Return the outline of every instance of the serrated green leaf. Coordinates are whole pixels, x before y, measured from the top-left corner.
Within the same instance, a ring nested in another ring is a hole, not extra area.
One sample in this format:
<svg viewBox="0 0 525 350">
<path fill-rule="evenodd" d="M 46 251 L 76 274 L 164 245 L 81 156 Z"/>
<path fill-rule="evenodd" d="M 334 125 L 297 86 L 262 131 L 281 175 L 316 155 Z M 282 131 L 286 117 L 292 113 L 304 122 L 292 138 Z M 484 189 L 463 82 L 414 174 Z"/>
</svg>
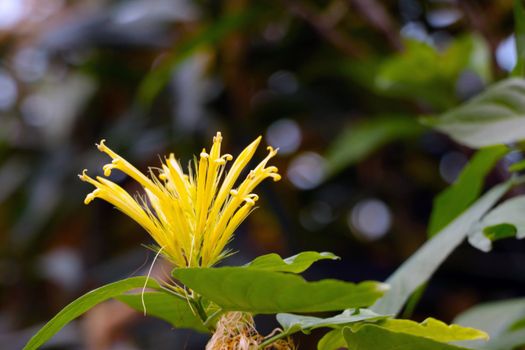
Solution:
<svg viewBox="0 0 525 350">
<path fill-rule="evenodd" d="M 308 269 L 314 262 L 327 259 L 334 260 L 340 259 L 339 257 L 329 252 L 320 252 L 308 251 L 306 252 L 302 252 L 296 255 L 283 259 L 277 254 L 273 253 L 261 256 L 258 257 L 251 262 L 245 265 L 246 268 L 272 271 L 296 273 L 296 274 L 301 273 Z"/>
<path fill-rule="evenodd" d="M 507 144 L 525 139 L 525 80 L 518 78 L 510 78 L 493 85 L 477 96 L 456 108 L 449 111 L 436 118 L 430 118 L 422 119 L 422 122 L 448 135 L 457 142 L 473 148 L 478 148 L 500 144 Z"/>
<path fill-rule="evenodd" d="M 343 328 L 343 335 L 346 341 L 349 350 L 375 350 L 377 349 L 386 350 L 458 350 L 466 348 L 440 342 L 424 337 L 392 331 L 382 327 L 374 325 L 364 325 L 354 332 L 349 327 Z"/>
<path fill-rule="evenodd" d="M 327 176 L 333 176 L 345 168 L 354 164 L 360 161 L 384 145 L 397 139 L 413 138 L 421 134 L 425 129 L 412 117 L 396 115 L 392 115 L 374 118 L 369 118 L 349 126 L 340 134 L 330 146 L 325 156 Z"/>
<path fill-rule="evenodd" d="M 429 225 L 429 236 L 431 237 L 441 230 L 470 206 L 479 196 L 483 188 L 484 179 L 493 168 L 498 161 L 509 151 L 508 147 L 500 145 L 479 150 L 472 157 L 469 162 L 464 168 L 455 183 L 442 192 L 434 199 L 434 203 Z"/>
<path fill-rule="evenodd" d="M 54 317 L 35 335 L 31 338 L 24 348 L 24 350 L 32 350 L 38 348 L 51 338 L 67 324 L 81 315 L 96 305 L 102 302 L 120 295 L 128 291 L 143 287 L 147 281 L 147 288 L 160 289 L 159 285 L 154 279 L 143 277 L 133 277 L 109 284 L 91 291 L 72 302 L 64 308 Z"/>
<path fill-rule="evenodd" d="M 207 299 L 215 303 L 225 310 L 250 312 L 257 314 L 269 314 L 283 312 L 313 312 L 332 311 L 369 306 L 383 294 L 387 286 L 381 283 L 369 281 L 357 284 L 344 282 L 336 280 L 325 280 L 314 282 L 308 282 L 299 276 L 287 273 L 250 269 L 243 267 L 221 267 L 219 268 L 186 268 L 173 270 L 173 276 L 192 289 Z"/>
<path fill-rule="evenodd" d="M 432 318 L 428 318 L 421 323 L 409 320 L 397 319 L 388 319 L 381 321 L 378 325 L 391 331 L 399 333 L 403 333 L 428 338 L 440 342 L 445 342 L 445 343 L 469 340 L 480 340 L 478 339 L 488 340 L 488 334 L 480 330 L 474 328 L 461 326 L 456 324 L 448 325 L 441 321 Z"/>
<path fill-rule="evenodd" d="M 342 329 L 335 329 L 325 334 L 320 340 L 317 345 L 317 350 L 337 350 L 342 348 L 346 348 L 346 342 L 343 336 Z"/>
<path fill-rule="evenodd" d="M 517 239 L 525 238 L 525 194 L 511 198 L 494 208 L 481 219 L 472 229 L 469 233 L 469 242 L 475 247 L 486 252 L 492 250 L 492 241 L 508 237 L 512 232 Z"/>
<path fill-rule="evenodd" d="M 415 253 L 407 260 L 385 281 L 390 285 L 390 289 L 371 309 L 380 314 L 398 314 L 402 307 L 413 292 L 429 279 L 437 269 L 454 249 L 461 244 L 469 232 L 473 224 L 479 220 L 512 186 L 512 182 L 510 181 L 498 185 L 493 188 L 478 200 L 468 209 L 427 242 Z"/>
<path fill-rule="evenodd" d="M 163 320 L 178 328 L 188 328 L 206 333 L 210 331 L 204 326 L 199 318 L 190 307 L 188 302 L 165 292 L 148 292 L 143 295 L 147 316 L 153 316 Z M 116 299 L 126 304 L 139 312 L 144 312 L 141 294 L 118 295 Z"/>
<path fill-rule="evenodd" d="M 332 317 L 324 318 L 320 318 L 316 317 L 282 313 L 277 315 L 277 320 L 282 327 L 284 332 L 288 333 L 292 333 L 300 331 L 307 333 L 314 329 L 326 327 L 334 327 L 366 320 L 369 321 L 373 321 L 387 318 L 390 316 L 379 315 L 368 309 L 361 309 L 357 310 L 353 309 L 343 310 L 342 313 Z"/>
</svg>

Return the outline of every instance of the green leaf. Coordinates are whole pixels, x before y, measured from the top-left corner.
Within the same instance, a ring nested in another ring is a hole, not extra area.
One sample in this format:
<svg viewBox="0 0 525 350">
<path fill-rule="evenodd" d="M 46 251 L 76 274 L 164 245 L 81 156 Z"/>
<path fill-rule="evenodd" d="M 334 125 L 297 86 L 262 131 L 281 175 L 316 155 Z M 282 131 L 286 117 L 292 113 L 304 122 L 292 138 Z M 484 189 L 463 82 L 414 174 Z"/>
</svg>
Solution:
<svg viewBox="0 0 525 350">
<path fill-rule="evenodd" d="M 480 304 L 471 308 L 457 316 L 453 322 L 464 326 L 471 327 L 483 330 L 489 334 L 491 340 L 482 348 L 495 350 L 504 349 L 511 349 L 520 344 L 525 344 L 525 335 L 520 339 L 516 334 L 510 335 L 508 333 L 518 321 L 525 317 L 525 298 L 518 298 Z M 503 347 L 502 343 L 508 339 L 512 337 L 514 346 Z M 483 343 L 479 342 L 469 342 L 468 345 L 474 348 L 479 349 Z"/>
<path fill-rule="evenodd" d="M 210 331 L 202 324 L 200 319 L 189 306 L 188 302 L 169 293 L 165 292 L 148 292 L 144 294 L 144 303 L 146 307 L 146 315 L 156 317 L 166 321 L 178 328 L 189 328 L 206 333 Z M 116 299 L 126 304 L 139 312 L 144 312 L 141 294 L 118 295 Z"/>
<path fill-rule="evenodd" d="M 511 198 L 494 208 L 481 219 L 472 229 L 469 233 L 469 242 L 475 247 L 483 251 L 487 252 L 492 249 L 492 241 L 514 236 L 518 239 L 525 238 L 525 194 Z"/>
<path fill-rule="evenodd" d="M 493 85 L 477 96 L 456 108 L 449 111 L 436 118 L 423 118 L 422 122 L 448 135 L 457 142 L 473 148 L 479 148 L 487 146 L 516 142 L 525 139 L 525 80 L 517 78 L 510 78 Z"/>
<path fill-rule="evenodd" d="M 470 206 L 479 196 L 483 188 L 484 179 L 493 168 L 498 161 L 509 151 L 508 147 L 500 145 L 479 150 L 474 155 L 462 171 L 455 183 L 442 192 L 435 198 L 429 226 L 429 236 L 431 237 L 441 230 Z"/>
<path fill-rule="evenodd" d="M 386 282 L 390 285 L 390 289 L 371 309 L 380 314 L 398 314 L 402 307 L 413 292 L 430 278 L 437 269 L 456 247 L 463 242 L 473 224 L 477 222 L 508 190 L 511 186 L 513 182 L 509 181 L 494 187 L 477 201 L 468 209 L 427 242 L 395 271 L 393 275 L 388 278 Z"/>
<path fill-rule="evenodd" d="M 378 92 L 388 96 L 420 100 L 429 104 L 439 111 L 445 110 L 455 105 L 458 101 L 455 85 L 461 73 L 467 70 L 474 72 L 485 82 L 490 81 L 490 51 L 485 41 L 480 36 L 471 35 L 457 38 L 443 52 L 428 44 L 417 40 L 407 40 L 404 44 L 404 50 L 387 59 L 379 69 L 375 79 L 375 85 Z"/>
<path fill-rule="evenodd" d="M 512 73 L 513 76 L 521 77 L 525 77 L 525 9 L 522 0 L 514 0 L 514 16 L 515 28 L 516 50 L 516 55 L 517 61 Z"/>
<path fill-rule="evenodd" d="M 425 129 L 414 118 L 403 116 L 392 115 L 383 117 L 369 118 L 361 121 L 350 126 L 343 131 L 330 146 L 325 156 L 326 162 L 326 170 L 328 176 L 333 176 L 345 168 L 354 164 L 360 161 L 384 145 L 397 139 L 401 139 L 412 138 L 421 134 Z"/>
<path fill-rule="evenodd" d="M 153 279 L 145 277 L 133 277 L 109 284 L 89 292 L 72 302 L 63 309 L 54 317 L 35 335 L 31 338 L 24 348 L 24 350 L 30 350 L 38 348 L 51 338 L 67 324 L 81 315 L 96 305 L 111 298 L 116 297 L 128 291 L 143 287 L 147 280 L 147 288 L 160 289 L 159 284 Z"/>
<path fill-rule="evenodd" d="M 249 10 L 225 16 L 212 23 L 193 37 L 186 40 L 177 45 L 159 65 L 147 75 L 138 88 L 138 99 L 144 105 L 150 105 L 154 98 L 169 81 L 174 71 L 188 58 L 200 50 L 215 44 L 219 42 L 229 34 L 251 23 L 257 10 L 257 6 L 252 6 Z"/>
<path fill-rule="evenodd" d="M 365 320 L 372 321 L 383 319 L 390 316 L 379 315 L 368 309 L 346 309 L 342 313 L 332 317 L 326 318 L 320 318 L 316 317 L 282 313 L 277 315 L 277 320 L 282 327 L 284 332 L 289 334 L 301 331 L 307 334 L 311 332 L 314 329 L 326 327 L 335 327 L 352 323 L 360 322 Z"/>
<path fill-rule="evenodd" d="M 403 333 L 428 338 L 440 342 L 453 342 L 469 340 L 477 340 L 479 339 L 488 340 L 488 334 L 480 330 L 474 328 L 461 326 L 456 324 L 448 325 L 438 320 L 432 318 L 428 318 L 421 323 L 409 320 L 395 319 L 388 319 L 380 322 L 378 325 L 391 331 L 399 333 Z"/>
<path fill-rule="evenodd" d="M 503 223 L 504 224 L 499 224 L 491 226 L 488 226 L 483 229 L 483 235 L 489 239 L 490 241 L 494 241 L 511 237 L 515 237 L 517 233 L 517 227 L 511 224 Z"/>
<path fill-rule="evenodd" d="M 356 284 L 333 280 L 325 280 L 314 282 L 308 282 L 299 276 L 286 273 L 251 269 L 243 267 L 221 267 L 219 268 L 193 268 L 175 269 L 172 275 L 188 287 L 226 310 L 249 312 L 259 314 L 267 314 L 283 312 L 317 312 L 342 310 L 348 308 L 366 307 L 381 297 L 388 286 L 380 283 L 369 281 Z"/>
<path fill-rule="evenodd" d="M 379 326 L 366 324 L 354 332 L 350 327 L 343 328 L 343 335 L 347 343 L 349 350 L 407 350 L 453 350 L 466 349 L 461 347 L 449 344 L 438 342 L 429 338 L 403 333 L 392 331 Z"/>
<path fill-rule="evenodd" d="M 427 287 L 427 283 L 424 283 L 424 284 L 418 287 L 411 295 L 407 301 L 400 318 L 411 318 L 418 304 L 423 296 L 425 292 Z"/>
<path fill-rule="evenodd" d="M 308 269 L 314 262 L 327 259 L 334 260 L 339 260 L 340 258 L 332 253 L 328 252 L 320 252 L 309 251 L 305 252 L 302 252 L 294 256 L 283 259 L 277 254 L 273 253 L 257 257 L 255 260 L 243 266 L 252 269 L 296 273 L 296 274 L 301 273 Z"/>
<path fill-rule="evenodd" d="M 517 330 L 525 329 L 525 314 L 524 312 L 523 318 L 520 319 L 515 322 L 511 325 L 510 330 L 514 331 Z"/>
<path fill-rule="evenodd" d="M 319 63 L 323 69 L 329 71 L 331 75 L 332 71 L 339 76 L 341 76 L 355 85 L 368 90 L 373 91 L 377 90 L 376 88 L 374 79 L 370 79 L 371 76 L 375 76 L 378 74 L 379 70 L 385 63 L 384 55 L 368 55 L 364 58 L 360 58 L 344 57 L 341 61 L 336 64 L 328 66 L 319 61 Z"/>
<path fill-rule="evenodd" d="M 343 336 L 342 329 L 334 329 L 323 336 L 320 340 L 317 345 L 317 350 L 337 350 L 342 348 L 346 348 L 346 342 Z"/>
<path fill-rule="evenodd" d="M 525 170 L 525 159 L 520 161 L 519 161 L 515 163 L 510 166 L 509 167 L 509 171 L 514 172 L 522 171 Z"/>
</svg>

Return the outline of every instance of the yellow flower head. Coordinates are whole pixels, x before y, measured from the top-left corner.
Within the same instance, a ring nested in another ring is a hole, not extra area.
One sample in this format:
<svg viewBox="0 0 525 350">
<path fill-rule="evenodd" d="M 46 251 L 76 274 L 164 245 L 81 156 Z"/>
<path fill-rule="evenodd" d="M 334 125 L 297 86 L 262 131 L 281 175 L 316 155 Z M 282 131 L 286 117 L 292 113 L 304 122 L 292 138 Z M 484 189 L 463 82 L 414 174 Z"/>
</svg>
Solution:
<svg viewBox="0 0 525 350">
<path fill-rule="evenodd" d="M 281 177 L 276 166 L 267 166 L 268 161 L 277 154 L 277 150 L 268 146 L 269 154 L 255 169 L 251 170 L 244 180 L 236 187 L 237 179 L 252 157 L 262 137 L 259 137 L 244 149 L 226 173 L 225 164 L 234 158 L 228 154 L 221 155 L 222 135 L 219 131 L 213 139 L 213 144 L 209 153 L 204 149 L 189 167 L 189 174 L 184 174 L 180 164 L 173 154 L 166 158 L 159 169 L 149 169 L 150 178 L 146 176 L 123 158 L 106 146 L 104 139 L 97 145 L 98 149 L 111 157 L 113 161 L 103 167 L 104 175 L 108 177 L 113 169 L 118 169 L 137 181 L 144 189 L 145 195 L 134 198 L 120 186 L 103 177 L 90 178 L 85 171 L 79 176 L 81 180 L 92 184 L 97 188 L 85 197 L 85 205 L 96 198 L 100 198 L 112 204 L 142 226 L 153 238 L 159 246 L 163 255 L 179 267 L 210 267 L 228 255 L 224 248 L 232 237 L 235 230 L 252 211 L 258 196 L 251 191 L 268 176 L 277 182 Z"/>
</svg>

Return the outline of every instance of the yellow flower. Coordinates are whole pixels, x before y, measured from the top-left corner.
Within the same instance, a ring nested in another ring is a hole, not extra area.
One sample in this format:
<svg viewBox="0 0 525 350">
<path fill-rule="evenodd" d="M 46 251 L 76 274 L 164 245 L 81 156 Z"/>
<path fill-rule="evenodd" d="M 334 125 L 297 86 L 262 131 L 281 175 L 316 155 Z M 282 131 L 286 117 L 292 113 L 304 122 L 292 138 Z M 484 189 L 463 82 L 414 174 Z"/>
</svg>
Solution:
<svg viewBox="0 0 525 350">
<path fill-rule="evenodd" d="M 277 150 L 268 146 L 269 154 L 255 169 L 251 170 L 244 180 L 236 187 L 237 179 L 252 157 L 262 137 L 259 137 L 244 149 L 226 173 L 225 168 L 227 162 L 234 158 L 228 154 L 221 155 L 222 135 L 219 131 L 213 139 L 213 144 L 209 153 L 204 149 L 189 167 L 189 174 L 184 174 L 180 164 L 173 154 L 164 160 L 160 169 L 149 168 L 150 177 L 146 176 L 123 158 L 106 146 L 104 139 L 97 145 L 98 149 L 111 157 L 113 161 L 103 167 L 104 175 L 108 177 L 113 169 L 118 169 L 137 181 L 144 189 L 145 195 L 133 197 L 120 186 L 103 177 L 90 178 L 85 171 L 79 176 L 81 180 L 92 184 L 97 188 L 85 197 L 85 205 L 97 197 L 110 203 L 137 222 L 149 233 L 159 246 L 163 255 L 179 267 L 208 267 L 214 265 L 228 254 L 224 249 L 232 237 L 233 233 L 254 208 L 258 196 L 252 192 L 260 182 L 269 177 L 276 181 L 281 179 L 276 166 L 267 166 L 268 161 L 277 154 Z"/>
</svg>

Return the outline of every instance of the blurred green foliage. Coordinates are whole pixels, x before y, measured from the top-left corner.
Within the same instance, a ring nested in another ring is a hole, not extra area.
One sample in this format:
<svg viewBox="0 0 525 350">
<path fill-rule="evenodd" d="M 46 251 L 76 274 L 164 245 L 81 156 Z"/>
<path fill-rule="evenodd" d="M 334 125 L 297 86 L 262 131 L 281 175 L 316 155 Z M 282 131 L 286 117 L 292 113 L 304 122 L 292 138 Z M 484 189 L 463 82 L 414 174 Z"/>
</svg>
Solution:
<svg viewBox="0 0 525 350">
<path fill-rule="evenodd" d="M 337 277 L 354 281 L 366 279 L 383 280 L 425 240 L 434 197 L 439 193 L 456 193 L 440 224 L 430 224 L 432 233 L 461 213 L 485 188 L 508 178 L 508 166 L 523 159 L 519 142 L 508 155 L 497 152 L 478 165 L 480 155 L 463 146 L 482 146 L 495 140 L 504 143 L 508 128 L 471 140 L 460 127 L 482 129 L 483 125 L 469 124 L 466 101 L 514 70 L 514 76 L 523 76 L 523 11 L 518 1 L 458 2 L 411 0 L 388 1 L 334 0 L 328 2 L 287 0 L 263 5 L 240 0 L 230 2 L 146 0 L 64 2 L 52 0 L 36 5 L 27 1 L 27 11 L 0 13 L 0 252 L 0 342 L 20 349 L 29 336 L 28 328 L 45 321 L 82 292 L 140 270 L 149 253 L 139 245 L 149 243 L 138 227 L 103 202 L 86 209 L 81 202 L 89 189 L 75 178 L 83 168 L 98 169 L 106 160 L 92 145 L 106 137 L 123 156 L 143 170 L 159 164 L 158 157 L 173 152 L 186 164 L 218 129 L 225 135 L 225 149 L 233 154 L 259 134 L 282 151 L 278 166 L 286 179 L 277 186 L 264 188 L 260 207 L 238 233 L 232 248 L 240 252 L 232 257 L 243 264 L 256 255 L 273 251 L 290 256 L 302 250 L 330 250 L 343 257 L 342 268 L 321 261 L 308 277 Z M 496 242 L 489 258 L 463 245 L 443 268 L 415 311 L 416 320 L 431 315 L 446 321 L 477 301 L 523 294 L 523 242 Z M 126 335 L 139 348 L 174 348 L 183 335 L 166 325 L 140 323 L 149 332 L 140 332 L 128 323 Z M 523 136 L 522 89 L 518 86 L 510 102 L 497 96 L 487 101 L 510 113 L 487 115 L 492 123 L 512 120 L 512 132 Z M 77 336 L 58 335 L 53 346 L 66 349 L 85 345 L 81 324 L 72 323 Z M 430 117 L 450 138 L 417 123 L 421 116 Z M 131 191 L 139 189 L 132 182 L 115 174 L 114 180 Z M 193 335 L 186 348 L 202 348 L 203 340 Z M 511 36 L 516 25 L 517 55 Z M 439 197 L 432 219 L 442 210 Z M 461 174 L 455 186 L 441 192 Z M 304 349 L 316 346 L 305 340 Z"/>
<path fill-rule="evenodd" d="M 470 161 L 462 170 L 454 184 L 435 197 L 428 230 L 430 238 L 433 236 L 469 207 L 479 196 L 482 191 L 485 178 L 499 160 L 509 151 L 507 147 L 503 146 L 492 146 L 479 151 L 472 157 Z"/>
<path fill-rule="evenodd" d="M 379 67 L 375 79 L 375 85 L 378 91 L 389 96 L 419 100 L 429 105 L 436 111 L 445 110 L 457 104 L 460 98 L 457 94 L 456 85 L 460 76 L 466 72 L 472 72 L 485 84 L 491 81 L 490 62 L 490 54 L 483 38 L 472 35 L 457 38 L 442 51 L 428 43 L 415 40 L 407 40 L 404 44 L 405 48 L 402 52 L 384 61 Z"/>
</svg>

